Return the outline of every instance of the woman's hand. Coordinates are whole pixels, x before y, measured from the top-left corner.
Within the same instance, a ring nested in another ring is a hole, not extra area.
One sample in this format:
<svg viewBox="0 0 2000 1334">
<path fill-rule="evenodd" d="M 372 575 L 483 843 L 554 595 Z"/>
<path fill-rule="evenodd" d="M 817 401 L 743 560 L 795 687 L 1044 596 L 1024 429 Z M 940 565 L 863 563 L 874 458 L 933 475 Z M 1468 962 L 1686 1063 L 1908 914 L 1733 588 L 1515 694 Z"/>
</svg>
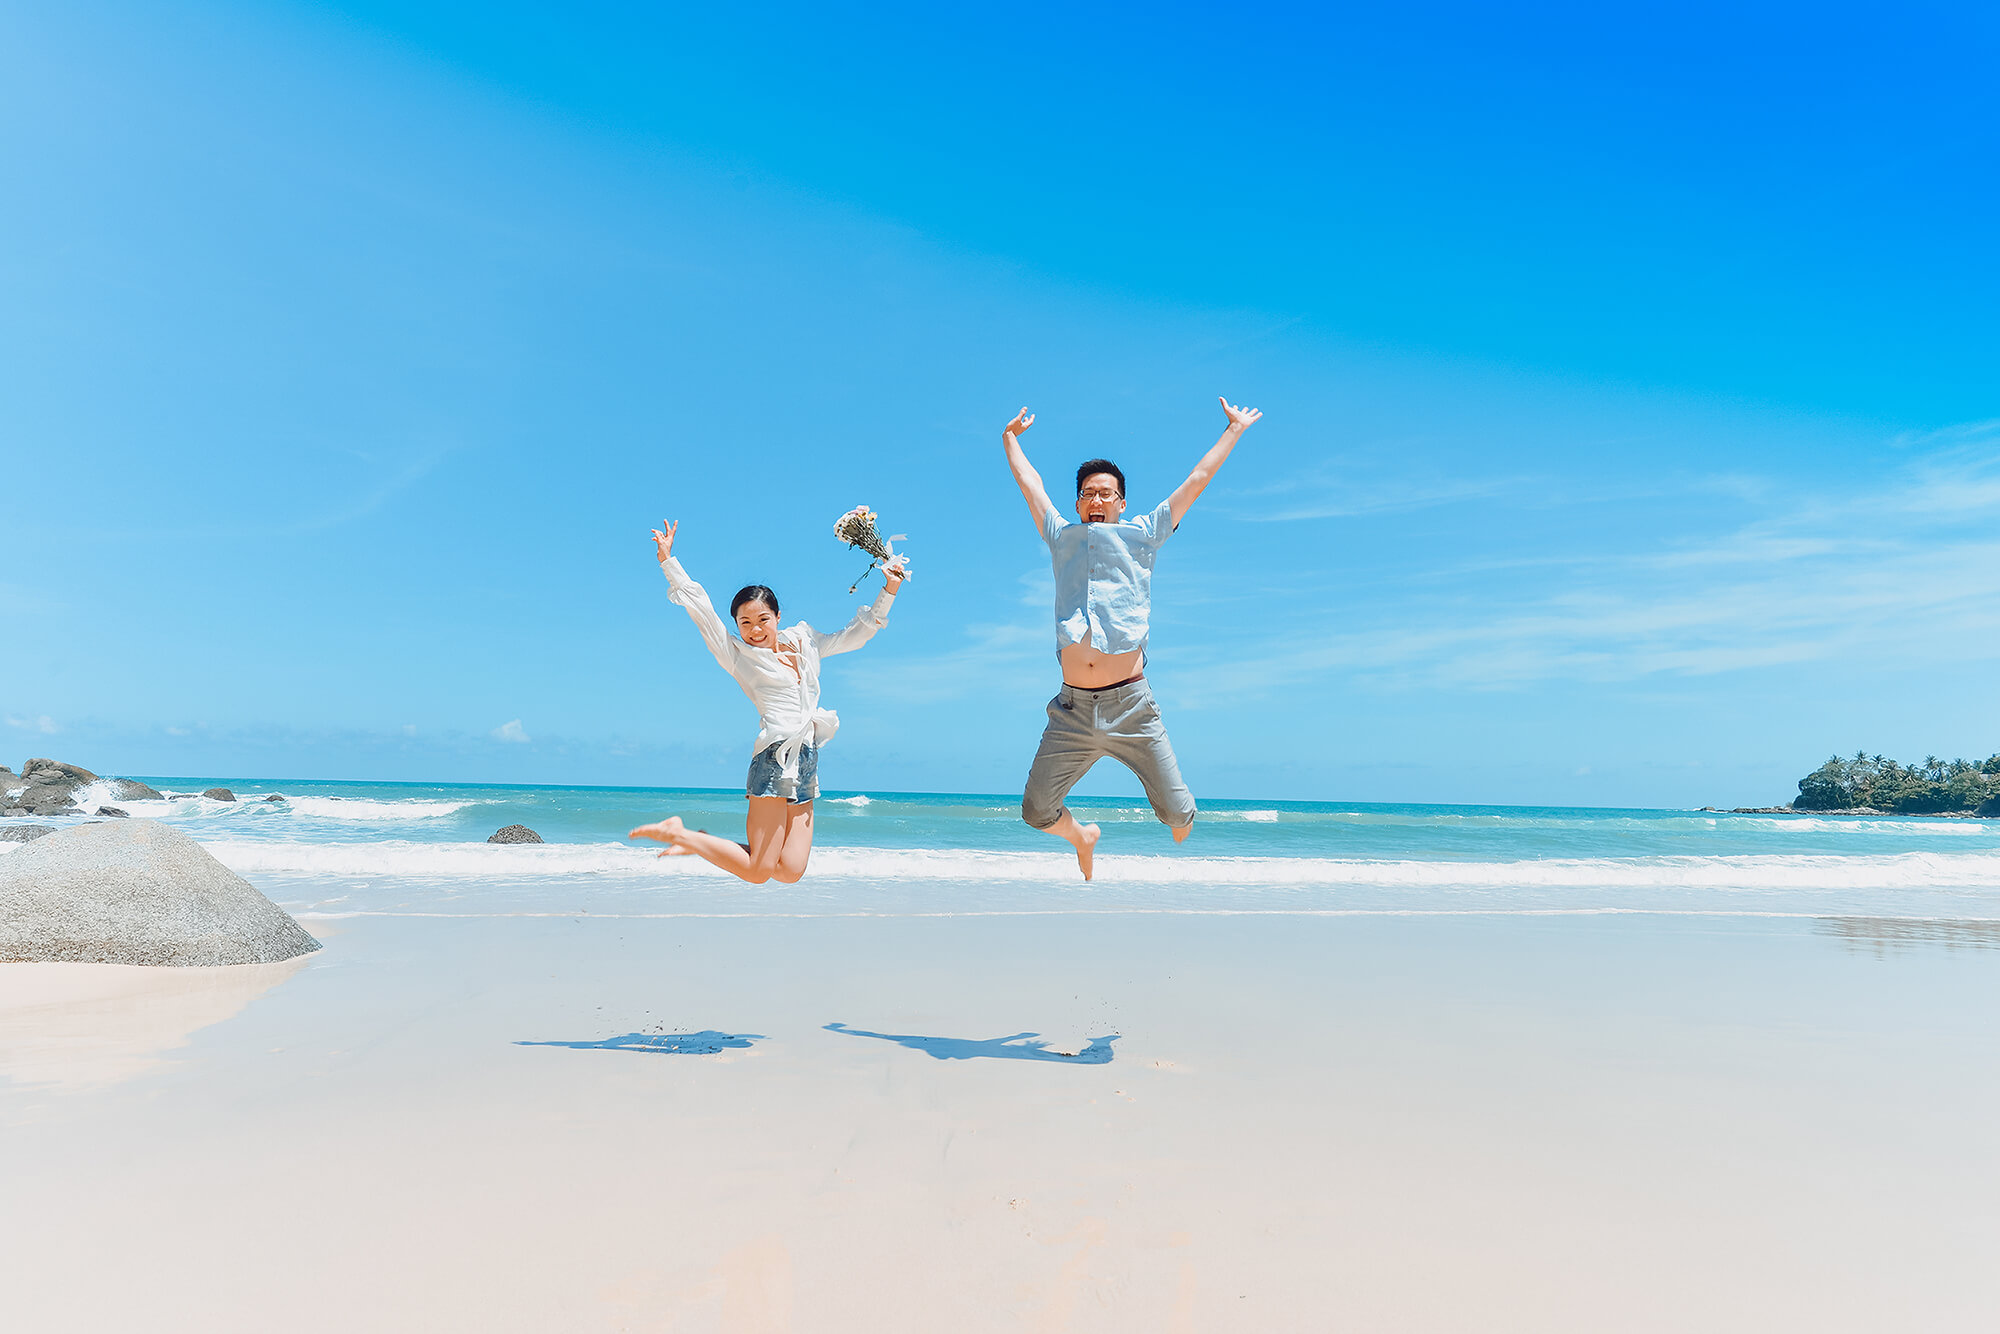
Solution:
<svg viewBox="0 0 2000 1334">
<path fill-rule="evenodd" d="M 1017 437 L 1025 432 L 1033 425 L 1034 416 L 1024 406 L 1007 425 L 1003 430 L 1003 435 Z"/>
<path fill-rule="evenodd" d="M 897 592 L 902 584 L 909 577 L 906 556 L 898 554 L 883 566 L 887 591 L 893 594 Z"/>
<path fill-rule="evenodd" d="M 1246 429 L 1261 418 L 1261 410 L 1233 406 L 1228 403 L 1225 397 L 1218 397 L 1233 427 L 1240 431 Z"/>
<path fill-rule="evenodd" d="M 658 562 L 664 565 L 671 556 L 672 546 L 677 528 L 677 522 L 663 521 L 663 528 L 651 530 L 651 534 L 655 542 Z"/>
</svg>

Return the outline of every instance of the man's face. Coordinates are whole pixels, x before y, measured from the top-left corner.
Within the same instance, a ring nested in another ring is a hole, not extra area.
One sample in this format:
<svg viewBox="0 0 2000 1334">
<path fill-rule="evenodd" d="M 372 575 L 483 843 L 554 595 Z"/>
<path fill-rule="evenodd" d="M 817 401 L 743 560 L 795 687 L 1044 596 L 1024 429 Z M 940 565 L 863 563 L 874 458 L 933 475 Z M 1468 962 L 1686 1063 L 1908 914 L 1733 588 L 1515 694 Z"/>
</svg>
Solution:
<svg viewBox="0 0 2000 1334">
<path fill-rule="evenodd" d="M 1078 516 L 1084 522 L 1118 522 L 1125 508 L 1125 499 L 1120 493 L 1118 479 L 1110 474 L 1098 473 L 1085 477 L 1080 487 L 1077 502 Z"/>
</svg>

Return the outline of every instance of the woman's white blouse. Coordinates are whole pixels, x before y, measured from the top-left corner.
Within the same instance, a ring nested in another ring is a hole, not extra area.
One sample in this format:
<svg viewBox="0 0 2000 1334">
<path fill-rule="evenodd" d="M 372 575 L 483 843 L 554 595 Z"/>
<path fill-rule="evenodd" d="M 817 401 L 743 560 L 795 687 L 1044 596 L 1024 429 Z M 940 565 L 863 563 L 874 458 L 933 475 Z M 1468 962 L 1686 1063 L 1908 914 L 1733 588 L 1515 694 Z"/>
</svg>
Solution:
<svg viewBox="0 0 2000 1334">
<path fill-rule="evenodd" d="M 670 599 L 686 609 L 714 658 L 737 682 L 756 707 L 762 724 L 752 750 L 753 756 L 775 743 L 785 777 L 797 778 L 797 754 L 804 743 L 822 746 L 838 731 L 837 713 L 820 707 L 819 661 L 825 656 L 856 650 L 882 628 L 895 595 L 885 588 L 871 606 L 860 609 L 846 627 L 832 635 L 822 634 L 803 621 L 778 633 L 778 640 L 797 657 L 797 672 L 774 650 L 753 648 L 728 631 L 701 585 L 691 578 L 675 557 L 661 563 L 670 589 Z"/>
</svg>

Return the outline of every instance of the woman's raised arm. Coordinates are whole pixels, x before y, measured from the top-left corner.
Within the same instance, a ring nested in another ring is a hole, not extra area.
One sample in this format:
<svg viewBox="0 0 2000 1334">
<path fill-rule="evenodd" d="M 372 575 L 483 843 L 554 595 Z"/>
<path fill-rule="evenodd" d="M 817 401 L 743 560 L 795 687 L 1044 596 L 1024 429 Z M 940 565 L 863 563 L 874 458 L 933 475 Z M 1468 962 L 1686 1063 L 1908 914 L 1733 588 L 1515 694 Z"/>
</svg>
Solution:
<svg viewBox="0 0 2000 1334">
<path fill-rule="evenodd" d="M 886 624 L 887 615 L 895 597 L 907 575 L 906 558 L 898 554 L 884 566 L 885 588 L 870 606 L 859 609 L 847 625 L 833 634 L 822 634 L 816 630 L 812 631 L 820 657 L 852 651 L 859 648 Z"/>
<path fill-rule="evenodd" d="M 670 599 L 686 610 L 711 653 L 726 671 L 732 668 L 731 637 L 702 586 L 691 578 L 671 552 L 678 523 L 663 520 L 663 528 L 652 530 L 657 556 L 670 588 Z"/>
</svg>

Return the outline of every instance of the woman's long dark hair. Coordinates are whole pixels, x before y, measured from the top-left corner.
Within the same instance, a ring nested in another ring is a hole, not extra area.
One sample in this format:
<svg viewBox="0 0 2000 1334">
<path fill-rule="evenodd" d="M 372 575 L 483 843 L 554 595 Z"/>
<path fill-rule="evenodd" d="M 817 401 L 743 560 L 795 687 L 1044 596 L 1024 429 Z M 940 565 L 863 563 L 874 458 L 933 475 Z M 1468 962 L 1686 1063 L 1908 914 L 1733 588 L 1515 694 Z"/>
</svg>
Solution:
<svg viewBox="0 0 2000 1334">
<path fill-rule="evenodd" d="M 760 601 L 767 605 L 775 618 L 780 614 L 778 599 L 771 588 L 761 585 L 750 585 L 743 588 L 735 594 L 730 605 L 731 618 L 735 618 L 740 607 L 747 602 Z"/>
</svg>

